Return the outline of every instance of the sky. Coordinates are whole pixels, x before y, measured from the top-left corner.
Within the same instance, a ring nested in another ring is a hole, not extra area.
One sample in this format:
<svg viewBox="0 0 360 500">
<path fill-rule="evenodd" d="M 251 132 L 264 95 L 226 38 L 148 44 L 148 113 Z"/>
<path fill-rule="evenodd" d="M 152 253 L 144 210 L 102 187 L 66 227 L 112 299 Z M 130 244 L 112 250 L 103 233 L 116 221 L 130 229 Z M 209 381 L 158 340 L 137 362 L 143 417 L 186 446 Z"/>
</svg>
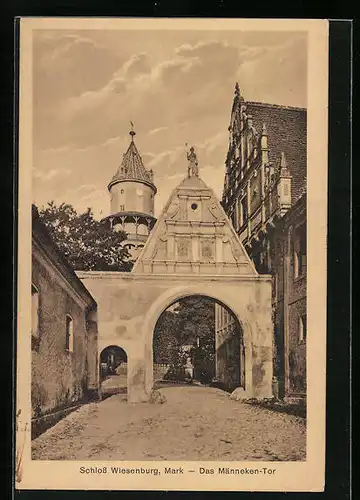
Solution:
<svg viewBox="0 0 360 500">
<path fill-rule="evenodd" d="M 54 30 L 34 30 L 33 45 L 33 201 L 40 207 L 50 201 L 70 203 L 80 212 L 91 206 L 96 217 L 100 218 L 109 214 L 110 202 L 107 185 L 116 171 L 129 144 L 130 121 L 134 122 L 136 134 L 135 141 L 146 168 L 154 170 L 154 180 L 158 190 L 155 201 L 155 215 L 159 215 L 172 190 L 187 175 L 186 144 L 194 145 L 199 162 L 200 176 L 221 198 L 228 141 L 228 129 L 235 84 L 237 80 L 245 100 L 301 107 L 307 105 L 307 41 L 305 32 L 195 31 L 149 30 Z"/>
</svg>

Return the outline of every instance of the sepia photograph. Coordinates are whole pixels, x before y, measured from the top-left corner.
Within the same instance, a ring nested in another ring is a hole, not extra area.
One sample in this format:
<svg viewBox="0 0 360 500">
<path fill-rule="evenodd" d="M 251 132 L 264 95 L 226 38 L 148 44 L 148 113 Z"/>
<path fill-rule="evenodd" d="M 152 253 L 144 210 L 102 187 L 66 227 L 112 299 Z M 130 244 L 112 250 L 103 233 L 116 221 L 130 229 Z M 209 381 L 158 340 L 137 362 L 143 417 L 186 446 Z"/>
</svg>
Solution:
<svg viewBox="0 0 360 500">
<path fill-rule="evenodd" d="M 16 467 L 17 488 L 60 487 L 54 475 L 67 469 L 69 488 L 150 489 L 185 489 L 184 480 L 198 489 L 277 490 L 283 474 L 293 490 L 321 491 L 324 477 L 325 325 L 326 159 L 327 23 L 322 21 L 230 20 L 135 20 L 24 19 L 20 31 L 19 310 L 24 312 L 18 330 L 17 448 Z M 306 477 L 315 462 L 319 467 L 313 483 L 296 484 L 297 469 L 281 469 L 281 465 L 299 468 L 299 477 Z"/>
</svg>

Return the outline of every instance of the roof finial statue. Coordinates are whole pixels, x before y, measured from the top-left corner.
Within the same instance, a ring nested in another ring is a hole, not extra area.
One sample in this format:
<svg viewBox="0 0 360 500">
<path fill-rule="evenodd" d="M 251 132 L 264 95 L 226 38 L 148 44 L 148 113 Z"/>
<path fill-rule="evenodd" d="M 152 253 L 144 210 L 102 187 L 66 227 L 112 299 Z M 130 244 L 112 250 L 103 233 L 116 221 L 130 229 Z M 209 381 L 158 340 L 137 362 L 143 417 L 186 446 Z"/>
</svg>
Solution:
<svg viewBox="0 0 360 500">
<path fill-rule="evenodd" d="M 194 176 L 198 177 L 199 175 L 198 161 L 193 145 L 188 153 L 187 151 L 187 159 L 189 163 L 188 168 L 188 177 Z"/>
<path fill-rule="evenodd" d="M 130 121 L 131 129 L 129 133 L 131 137 L 132 142 L 134 139 L 134 137 L 136 134 L 134 130 L 134 125 L 132 121 Z"/>
<path fill-rule="evenodd" d="M 239 84 L 240 83 L 236 82 L 235 87 L 235 95 L 239 97 L 240 97 L 240 91 Z"/>
</svg>

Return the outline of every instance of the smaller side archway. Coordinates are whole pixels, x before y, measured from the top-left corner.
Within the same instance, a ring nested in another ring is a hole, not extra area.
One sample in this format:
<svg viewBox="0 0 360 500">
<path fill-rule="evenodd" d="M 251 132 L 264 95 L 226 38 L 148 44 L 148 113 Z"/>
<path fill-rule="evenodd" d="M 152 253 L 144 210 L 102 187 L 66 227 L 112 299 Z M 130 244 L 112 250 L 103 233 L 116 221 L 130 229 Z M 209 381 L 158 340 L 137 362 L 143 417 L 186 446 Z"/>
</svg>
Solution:
<svg viewBox="0 0 360 500">
<path fill-rule="evenodd" d="M 128 379 L 128 359 L 127 352 L 121 347 L 117 345 L 109 345 L 102 350 L 100 354 L 99 366 L 100 370 L 100 378 L 101 388 L 103 393 L 127 393 Z"/>
</svg>

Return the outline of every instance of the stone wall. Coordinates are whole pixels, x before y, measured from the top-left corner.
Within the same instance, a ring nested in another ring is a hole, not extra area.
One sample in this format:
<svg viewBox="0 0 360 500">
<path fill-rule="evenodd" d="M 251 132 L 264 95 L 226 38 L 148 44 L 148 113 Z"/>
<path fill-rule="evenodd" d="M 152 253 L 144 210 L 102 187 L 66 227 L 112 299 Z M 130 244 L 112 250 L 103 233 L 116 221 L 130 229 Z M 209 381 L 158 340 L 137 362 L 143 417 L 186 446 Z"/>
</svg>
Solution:
<svg viewBox="0 0 360 500">
<path fill-rule="evenodd" d="M 87 332 L 86 304 L 75 298 L 76 294 L 71 293 L 71 285 L 58 273 L 51 269 L 42 256 L 33 247 L 32 270 L 32 282 L 39 292 L 39 342 L 32 350 L 32 376 L 31 383 L 32 417 L 38 417 L 46 413 L 71 405 L 87 396 L 89 389 L 97 390 L 97 329 L 94 317 L 89 319 Z M 72 316 L 73 324 L 73 352 L 66 351 L 66 315 Z"/>
<path fill-rule="evenodd" d="M 282 222 L 272 235 L 272 241 L 273 257 L 272 262 L 273 284 L 273 291 L 272 295 L 274 323 L 274 337 L 277 354 L 274 370 L 279 381 L 281 392 L 286 395 L 296 394 L 301 395 L 306 394 L 306 339 L 300 340 L 299 335 L 299 324 L 300 318 L 306 315 L 306 306 L 307 282 L 306 275 L 295 276 L 294 247 L 294 228 L 306 222 L 306 197 L 303 197 L 286 215 Z"/>
<path fill-rule="evenodd" d="M 299 319 L 301 315 L 306 314 L 306 298 L 303 298 L 291 304 L 289 311 L 289 392 L 292 393 L 301 394 L 306 392 L 306 342 L 299 339 Z"/>
<path fill-rule="evenodd" d="M 216 381 L 223 387 L 227 389 L 232 390 L 238 387 L 245 387 L 245 366 L 244 349 L 241 329 L 236 320 L 228 311 L 219 304 L 215 304 L 215 322 L 216 332 L 215 336 L 216 356 Z"/>
</svg>

